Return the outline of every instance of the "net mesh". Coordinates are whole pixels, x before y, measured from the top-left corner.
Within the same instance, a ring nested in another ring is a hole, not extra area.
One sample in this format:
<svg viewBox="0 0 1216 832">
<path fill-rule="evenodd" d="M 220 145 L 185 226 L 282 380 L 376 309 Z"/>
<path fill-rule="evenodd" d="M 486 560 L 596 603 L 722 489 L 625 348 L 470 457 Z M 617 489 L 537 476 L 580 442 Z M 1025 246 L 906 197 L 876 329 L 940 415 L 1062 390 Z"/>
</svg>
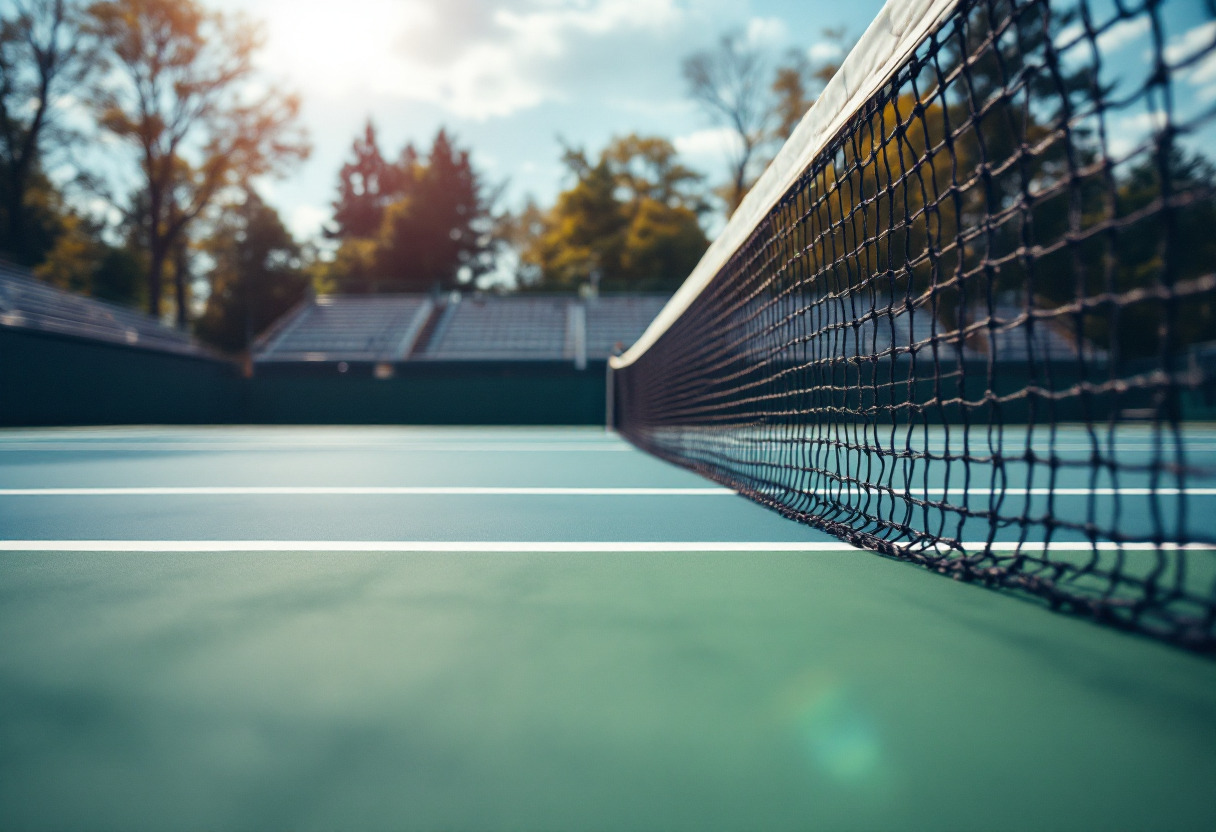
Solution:
<svg viewBox="0 0 1216 832">
<path fill-rule="evenodd" d="M 1216 336 L 1216 173 L 1207 158 L 1216 146 L 1216 10 L 1212 1 L 963 0 L 811 163 L 692 303 L 643 354 L 615 372 L 615 425 L 633 443 L 848 542 L 961 578 L 1043 597 L 1053 605 L 1211 652 L 1216 618 L 1216 428 L 1202 423 L 1216 416 L 1212 343 Z"/>
</svg>

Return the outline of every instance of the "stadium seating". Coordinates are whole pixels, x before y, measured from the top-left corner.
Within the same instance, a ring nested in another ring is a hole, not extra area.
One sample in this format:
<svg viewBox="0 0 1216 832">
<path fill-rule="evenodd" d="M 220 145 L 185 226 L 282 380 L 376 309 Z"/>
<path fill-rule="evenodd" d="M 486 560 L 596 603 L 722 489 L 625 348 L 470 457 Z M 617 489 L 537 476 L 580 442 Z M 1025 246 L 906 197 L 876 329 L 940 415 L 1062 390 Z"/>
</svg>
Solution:
<svg viewBox="0 0 1216 832">
<path fill-rule="evenodd" d="M 604 361 L 615 350 L 626 348 L 638 338 L 665 303 L 667 297 L 646 295 L 579 298 L 537 295 L 505 296 L 453 294 L 448 296 L 398 295 L 359 296 L 341 295 L 320 296 L 305 303 L 279 321 L 256 345 L 253 358 L 259 363 L 311 361 L 418 362 L 471 362 L 526 361 L 570 362 L 583 367 L 587 361 Z"/>
<path fill-rule="evenodd" d="M 0 262 L 0 326 L 34 330 L 184 354 L 205 354 L 205 350 L 186 333 L 164 325 L 152 317 L 122 306 L 76 295 L 56 288 L 34 278 L 25 270 Z"/>
<path fill-rule="evenodd" d="M 393 295 L 389 296 L 323 296 L 302 305 L 261 339 L 257 351 L 257 359 L 263 361 L 394 361 L 402 359 L 410 352 L 434 305 L 424 296 Z"/>
</svg>

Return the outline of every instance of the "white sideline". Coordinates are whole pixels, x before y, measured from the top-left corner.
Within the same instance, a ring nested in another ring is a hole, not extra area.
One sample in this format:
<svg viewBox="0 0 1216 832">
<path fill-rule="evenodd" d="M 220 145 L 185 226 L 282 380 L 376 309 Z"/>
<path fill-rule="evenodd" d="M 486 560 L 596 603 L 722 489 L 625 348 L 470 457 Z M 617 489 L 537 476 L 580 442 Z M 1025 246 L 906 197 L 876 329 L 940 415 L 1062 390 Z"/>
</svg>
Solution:
<svg viewBox="0 0 1216 832">
<path fill-rule="evenodd" d="M 734 490 L 722 487 L 582 487 L 406 486 L 317 486 L 192 486 L 188 487 L 84 487 L 0 488 L 0 497 L 121 496 L 384 496 L 727 496 L 737 494 Z M 1002 493 L 1006 496 L 1118 496 L 1149 496 L 1155 493 L 1161 496 L 1216 496 L 1216 487 L 1162 488 L 1153 489 L 1144 487 L 1101 488 L 1016 488 L 996 489 L 975 487 L 966 489 L 920 488 L 907 490 L 911 496 L 988 496 Z M 867 490 L 853 487 L 842 490 L 827 489 L 828 496 L 865 494 Z M 903 496 L 904 490 L 894 486 L 894 496 Z M 870 485 L 868 492 L 877 494 L 880 486 Z"/>
<path fill-rule="evenodd" d="M 379 444 L 325 443 L 174 443 L 69 442 L 65 443 L 35 442 L 7 442 L 0 439 L 0 452 L 133 452 L 150 453 L 173 452 L 231 452 L 236 451 L 277 452 L 321 451 L 340 450 L 351 451 L 472 452 L 548 453 L 567 452 L 633 452 L 634 448 L 624 443 L 586 444 L 562 443 L 540 444 L 505 443 L 455 444 L 400 443 Z"/>
<path fill-rule="evenodd" d="M 196 496 L 267 495 L 299 496 L 318 495 L 426 495 L 449 496 L 484 495 L 515 496 L 727 496 L 735 494 L 733 490 L 717 487 L 492 487 L 372 486 L 336 487 L 239 486 L 202 486 L 198 487 L 114 487 L 8 488 L 0 489 L 0 497 L 31 496 Z"/>
<path fill-rule="evenodd" d="M 1190 487 L 1181 489 L 1174 487 L 1161 487 L 1154 489 L 1146 487 L 1094 488 L 1075 488 L 1071 487 L 1039 488 L 1012 487 L 1001 489 L 983 487 L 961 488 L 914 488 L 905 490 L 899 486 L 890 486 L 891 491 L 887 492 L 888 485 L 871 484 L 855 485 L 839 489 L 824 489 L 813 493 L 831 497 L 848 496 L 879 495 L 901 497 L 906 493 L 912 496 L 989 496 L 993 495 L 1016 496 L 1125 496 L 1149 496 L 1155 494 L 1162 496 L 1216 496 L 1216 487 Z M 785 493 L 804 493 L 792 490 L 788 492 L 775 491 L 770 493 L 778 495 Z"/>
<path fill-rule="evenodd" d="M 437 553 L 711 553 L 784 552 L 801 553 L 863 551 L 840 541 L 814 542 L 769 542 L 663 541 L 656 542 L 610 541 L 287 541 L 265 540 L 0 540 L 0 552 L 137 552 L 160 553 L 183 552 L 402 552 Z M 1089 542 L 1055 542 L 1048 544 L 1029 542 L 1020 546 L 1021 551 L 1092 551 Z M 1216 545 L 1194 544 L 1163 544 L 1162 549 L 1216 551 Z M 1157 547 L 1150 543 L 1126 543 L 1121 548 L 1126 551 L 1152 551 Z M 994 551 L 1013 551 L 1019 548 L 1017 542 L 995 542 L 990 548 Z M 982 540 L 962 544 L 969 552 L 982 550 L 987 546 Z M 1100 541 L 1096 546 L 1100 551 L 1117 551 L 1120 545 Z"/>
<path fill-rule="evenodd" d="M 738 542 L 534 541 L 354 541 L 186 540 L 167 541 L 151 540 L 0 540 L 0 551 L 131 552 L 397 552 L 584 553 L 647 552 L 798 552 L 847 550 L 853 548 L 843 543 Z"/>
<path fill-rule="evenodd" d="M 635 344 L 621 356 L 608 359 L 612 369 L 623 369 L 638 359 L 696 299 L 765 216 L 864 102 L 873 97 L 904 61 L 957 4 L 957 0 L 888 0 L 826 87 L 683 284 Z"/>
</svg>

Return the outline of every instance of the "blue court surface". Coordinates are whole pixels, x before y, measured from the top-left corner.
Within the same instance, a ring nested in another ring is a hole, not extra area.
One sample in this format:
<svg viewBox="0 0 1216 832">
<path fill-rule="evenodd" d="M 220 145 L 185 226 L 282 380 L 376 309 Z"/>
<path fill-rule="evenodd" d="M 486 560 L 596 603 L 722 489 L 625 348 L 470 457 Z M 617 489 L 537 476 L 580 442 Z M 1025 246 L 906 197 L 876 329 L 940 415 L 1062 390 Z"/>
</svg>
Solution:
<svg viewBox="0 0 1216 832">
<path fill-rule="evenodd" d="M 1216 661 L 845 546 L 595 429 L 239 428 L 14 430 L 0 432 L 0 829 L 551 830 L 1060 829 L 1216 829 Z M 1123 523 L 1140 523 L 1140 482 L 1122 481 L 1109 487 Z M 1216 459 L 1216 434 L 1208 430 L 1184 450 L 1195 460 Z M 1193 511 L 1216 510 L 1216 492 L 1200 482 L 1189 499 Z M 1195 552 L 1195 580 L 1211 580 L 1216 553 Z M 1058 482 L 1084 507 L 1087 483 Z"/>
</svg>

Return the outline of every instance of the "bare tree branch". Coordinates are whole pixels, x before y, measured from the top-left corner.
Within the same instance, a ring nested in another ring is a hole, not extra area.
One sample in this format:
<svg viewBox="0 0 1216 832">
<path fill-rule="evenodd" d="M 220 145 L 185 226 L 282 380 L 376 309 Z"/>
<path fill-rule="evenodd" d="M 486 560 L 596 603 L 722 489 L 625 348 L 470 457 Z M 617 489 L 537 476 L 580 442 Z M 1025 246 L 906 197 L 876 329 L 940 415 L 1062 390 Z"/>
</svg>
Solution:
<svg viewBox="0 0 1216 832">
<path fill-rule="evenodd" d="M 736 141 L 730 160 L 732 179 L 727 196 L 728 210 L 732 214 L 749 189 L 757 156 L 768 139 L 773 113 L 768 94 L 768 65 L 760 51 L 747 43 L 745 36 L 737 32 L 723 35 L 715 48 L 694 54 L 684 61 L 683 70 L 690 97 L 702 107 L 712 120 L 729 128 Z"/>
<path fill-rule="evenodd" d="M 784 143 L 801 120 L 823 87 L 837 71 L 841 60 L 848 51 L 844 29 L 824 29 L 823 35 L 835 56 L 831 59 L 813 59 L 802 50 L 789 50 L 781 64 L 770 73 L 770 66 L 759 48 L 750 44 L 741 32 L 725 33 L 714 48 L 690 55 L 683 63 L 683 72 L 690 96 L 716 124 L 725 125 L 731 132 L 735 144 L 730 156 L 730 181 L 720 192 L 727 203 L 728 213 L 733 213 L 751 187 L 770 151 Z"/>
</svg>

